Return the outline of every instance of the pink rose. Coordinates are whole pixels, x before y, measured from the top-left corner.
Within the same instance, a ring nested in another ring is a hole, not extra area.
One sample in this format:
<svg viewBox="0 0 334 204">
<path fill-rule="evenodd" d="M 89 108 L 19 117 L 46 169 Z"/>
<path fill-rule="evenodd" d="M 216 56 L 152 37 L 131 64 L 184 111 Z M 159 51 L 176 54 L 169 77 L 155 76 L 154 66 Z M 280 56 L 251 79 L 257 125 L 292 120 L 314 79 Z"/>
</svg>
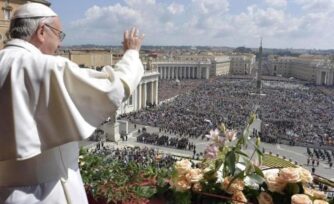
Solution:
<svg viewBox="0 0 334 204">
<path fill-rule="evenodd" d="M 287 183 L 286 182 L 279 179 L 278 176 L 279 175 L 273 174 L 266 174 L 265 177 L 265 181 L 267 185 L 269 190 L 272 192 L 280 192 L 278 193 L 282 192 L 285 187 Z"/>
<path fill-rule="evenodd" d="M 312 204 L 312 200 L 309 198 L 310 197 L 304 194 L 296 194 L 292 196 L 291 199 L 291 204 Z"/>
<path fill-rule="evenodd" d="M 177 191 L 181 191 L 182 192 L 190 189 L 191 187 L 191 183 L 189 182 L 188 181 L 185 176 L 182 176 L 178 177 L 172 180 L 173 181 L 169 184 Z"/>
<path fill-rule="evenodd" d="M 311 183 L 313 180 L 313 178 L 311 174 L 308 170 L 305 169 L 300 167 L 301 168 L 297 168 L 299 169 L 300 179 L 301 177 L 301 182 L 306 183 Z"/>
<path fill-rule="evenodd" d="M 232 203 L 235 204 L 244 204 L 248 201 L 247 200 L 245 196 L 242 191 L 237 191 L 233 193 L 232 198 Z"/>
<path fill-rule="evenodd" d="M 300 173 L 298 168 L 288 167 L 280 170 L 278 179 L 287 183 L 296 183 L 301 181 Z"/>
<path fill-rule="evenodd" d="M 314 200 L 313 204 L 329 204 L 327 201 L 321 200 Z"/>
<path fill-rule="evenodd" d="M 195 168 L 197 169 L 192 169 L 185 175 L 188 181 L 192 183 L 198 182 L 203 179 L 203 174 L 201 169 Z"/>
<path fill-rule="evenodd" d="M 237 191 L 242 191 L 244 188 L 244 184 L 243 180 L 239 179 L 237 179 L 233 180 L 233 182 L 230 186 L 230 183 L 232 179 L 232 177 L 226 177 L 225 179 L 224 177 L 224 181 L 221 185 L 221 188 L 227 192 L 229 193 L 233 193 Z"/>
<path fill-rule="evenodd" d="M 181 161 L 177 161 L 175 165 L 175 168 L 180 175 L 185 174 L 189 171 L 190 171 L 191 167 L 191 162 L 189 160 L 183 159 Z"/>
</svg>

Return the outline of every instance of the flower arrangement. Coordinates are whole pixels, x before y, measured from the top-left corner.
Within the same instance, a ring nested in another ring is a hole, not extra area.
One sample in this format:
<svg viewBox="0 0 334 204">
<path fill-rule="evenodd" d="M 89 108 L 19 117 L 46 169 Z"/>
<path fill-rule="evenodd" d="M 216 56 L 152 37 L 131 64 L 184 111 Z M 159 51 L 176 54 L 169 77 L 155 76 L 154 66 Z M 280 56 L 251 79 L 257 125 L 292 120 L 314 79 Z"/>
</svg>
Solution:
<svg viewBox="0 0 334 204">
<path fill-rule="evenodd" d="M 81 149 L 80 152 L 79 164 L 88 197 L 89 203 L 103 204 L 116 203 L 143 204 L 149 202 L 149 199 L 153 197 L 165 188 L 165 179 L 171 175 L 169 169 L 157 168 L 151 165 L 145 166 L 134 162 L 130 162 L 126 164 L 122 161 L 109 159 L 106 155 L 96 154 L 89 153 L 87 150 Z"/>
<path fill-rule="evenodd" d="M 257 138 L 253 147 L 252 154 L 248 154 L 245 150 L 247 145 L 251 144 L 249 138 L 250 133 L 249 129 L 251 125 L 256 118 L 255 114 L 252 114 L 242 135 L 237 140 L 237 132 L 226 128 L 223 123 L 218 129 L 210 131 L 208 137 L 212 142 L 207 148 L 204 153 L 204 159 L 194 167 L 189 160 L 182 160 L 175 163 L 173 173 L 169 183 L 175 194 L 175 203 L 204 203 L 201 201 L 195 201 L 193 197 L 205 197 L 220 198 L 219 204 L 224 200 L 228 203 L 238 204 L 245 203 L 274 204 L 289 204 L 328 203 L 324 192 L 314 190 L 308 187 L 313 178 L 309 171 L 300 167 L 291 167 L 279 169 L 272 169 L 264 170 L 260 168 L 261 166 L 263 154 L 259 149 L 260 140 Z M 215 203 L 211 201 L 207 203 Z"/>
</svg>

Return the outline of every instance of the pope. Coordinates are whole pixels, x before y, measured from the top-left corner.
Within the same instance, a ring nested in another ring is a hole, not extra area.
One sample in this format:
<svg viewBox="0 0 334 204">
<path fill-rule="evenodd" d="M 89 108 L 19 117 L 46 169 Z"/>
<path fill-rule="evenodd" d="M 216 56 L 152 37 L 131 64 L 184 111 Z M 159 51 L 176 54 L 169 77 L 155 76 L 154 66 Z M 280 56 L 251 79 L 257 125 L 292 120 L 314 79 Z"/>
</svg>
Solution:
<svg viewBox="0 0 334 204">
<path fill-rule="evenodd" d="M 78 165 L 78 141 L 88 138 L 101 123 L 109 116 L 114 115 L 119 105 L 130 96 L 139 83 L 144 72 L 143 66 L 139 57 L 139 52 L 144 36 L 138 36 L 138 30 L 134 28 L 125 32 L 123 41 L 124 57 L 113 67 L 106 65 L 101 72 L 89 69 L 81 69 L 73 62 L 65 58 L 54 55 L 65 36 L 62 28 L 60 19 L 52 9 L 42 4 L 36 3 L 27 3 L 18 8 L 14 13 L 10 22 L 9 35 L 9 40 L 0 52 L 0 203 L 30 204 L 35 203 L 88 203 Z"/>
</svg>

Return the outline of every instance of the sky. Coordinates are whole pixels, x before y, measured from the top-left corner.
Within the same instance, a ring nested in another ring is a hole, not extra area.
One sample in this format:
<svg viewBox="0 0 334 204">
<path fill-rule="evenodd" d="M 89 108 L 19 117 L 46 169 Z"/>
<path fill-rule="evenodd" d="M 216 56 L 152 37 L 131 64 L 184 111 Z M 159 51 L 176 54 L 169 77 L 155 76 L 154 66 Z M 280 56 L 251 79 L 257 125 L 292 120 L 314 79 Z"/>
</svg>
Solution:
<svg viewBox="0 0 334 204">
<path fill-rule="evenodd" d="M 61 18 L 63 29 L 66 35 L 63 45 L 81 45 L 86 44 L 109 45 L 121 45 L 124 31 L 134 26 L 138 27 L 141 33 L 145 34 L 143 45 L 170 46 L 219 46 L 237 47 L 242 46 L 254 48 L 259 46 L 260 38 L 263 37 L 263 46 L 267 48 L 323 49 L 334 49 L 334 0 L 77 0 L 49 0 L 51 7 Z"/>
</svg>

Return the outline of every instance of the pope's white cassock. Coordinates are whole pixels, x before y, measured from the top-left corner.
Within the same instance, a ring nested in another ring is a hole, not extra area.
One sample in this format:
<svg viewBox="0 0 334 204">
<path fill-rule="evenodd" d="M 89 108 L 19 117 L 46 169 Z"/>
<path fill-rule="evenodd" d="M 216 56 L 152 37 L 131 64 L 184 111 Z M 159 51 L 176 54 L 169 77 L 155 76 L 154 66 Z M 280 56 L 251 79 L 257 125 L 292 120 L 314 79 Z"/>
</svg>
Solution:
<svg viewBox="0 0 334 204">
<path fill-rule="evenodd" d="M 30 204 L 35 203 L 76 203 L 80 204 L 87 203 L 87 200 L 78 166 L 78 141 L 89 137 L 97 127 L 110 115 L 114 115 L 121 102 L 129 96 L 139 83 L 144 71 L 137 50 L 130 50 L 126 51 L 123 58 L 113 67 L 105 66 L 101 72 L 88 69 L 82 69 L 76 64 L 65 58 L 57 56 L 44 55 L 33 45 L 23 40 L 13 39 L 7 43 L 4 49 L 0 51 L 0 203 Z"/>
</svg>

